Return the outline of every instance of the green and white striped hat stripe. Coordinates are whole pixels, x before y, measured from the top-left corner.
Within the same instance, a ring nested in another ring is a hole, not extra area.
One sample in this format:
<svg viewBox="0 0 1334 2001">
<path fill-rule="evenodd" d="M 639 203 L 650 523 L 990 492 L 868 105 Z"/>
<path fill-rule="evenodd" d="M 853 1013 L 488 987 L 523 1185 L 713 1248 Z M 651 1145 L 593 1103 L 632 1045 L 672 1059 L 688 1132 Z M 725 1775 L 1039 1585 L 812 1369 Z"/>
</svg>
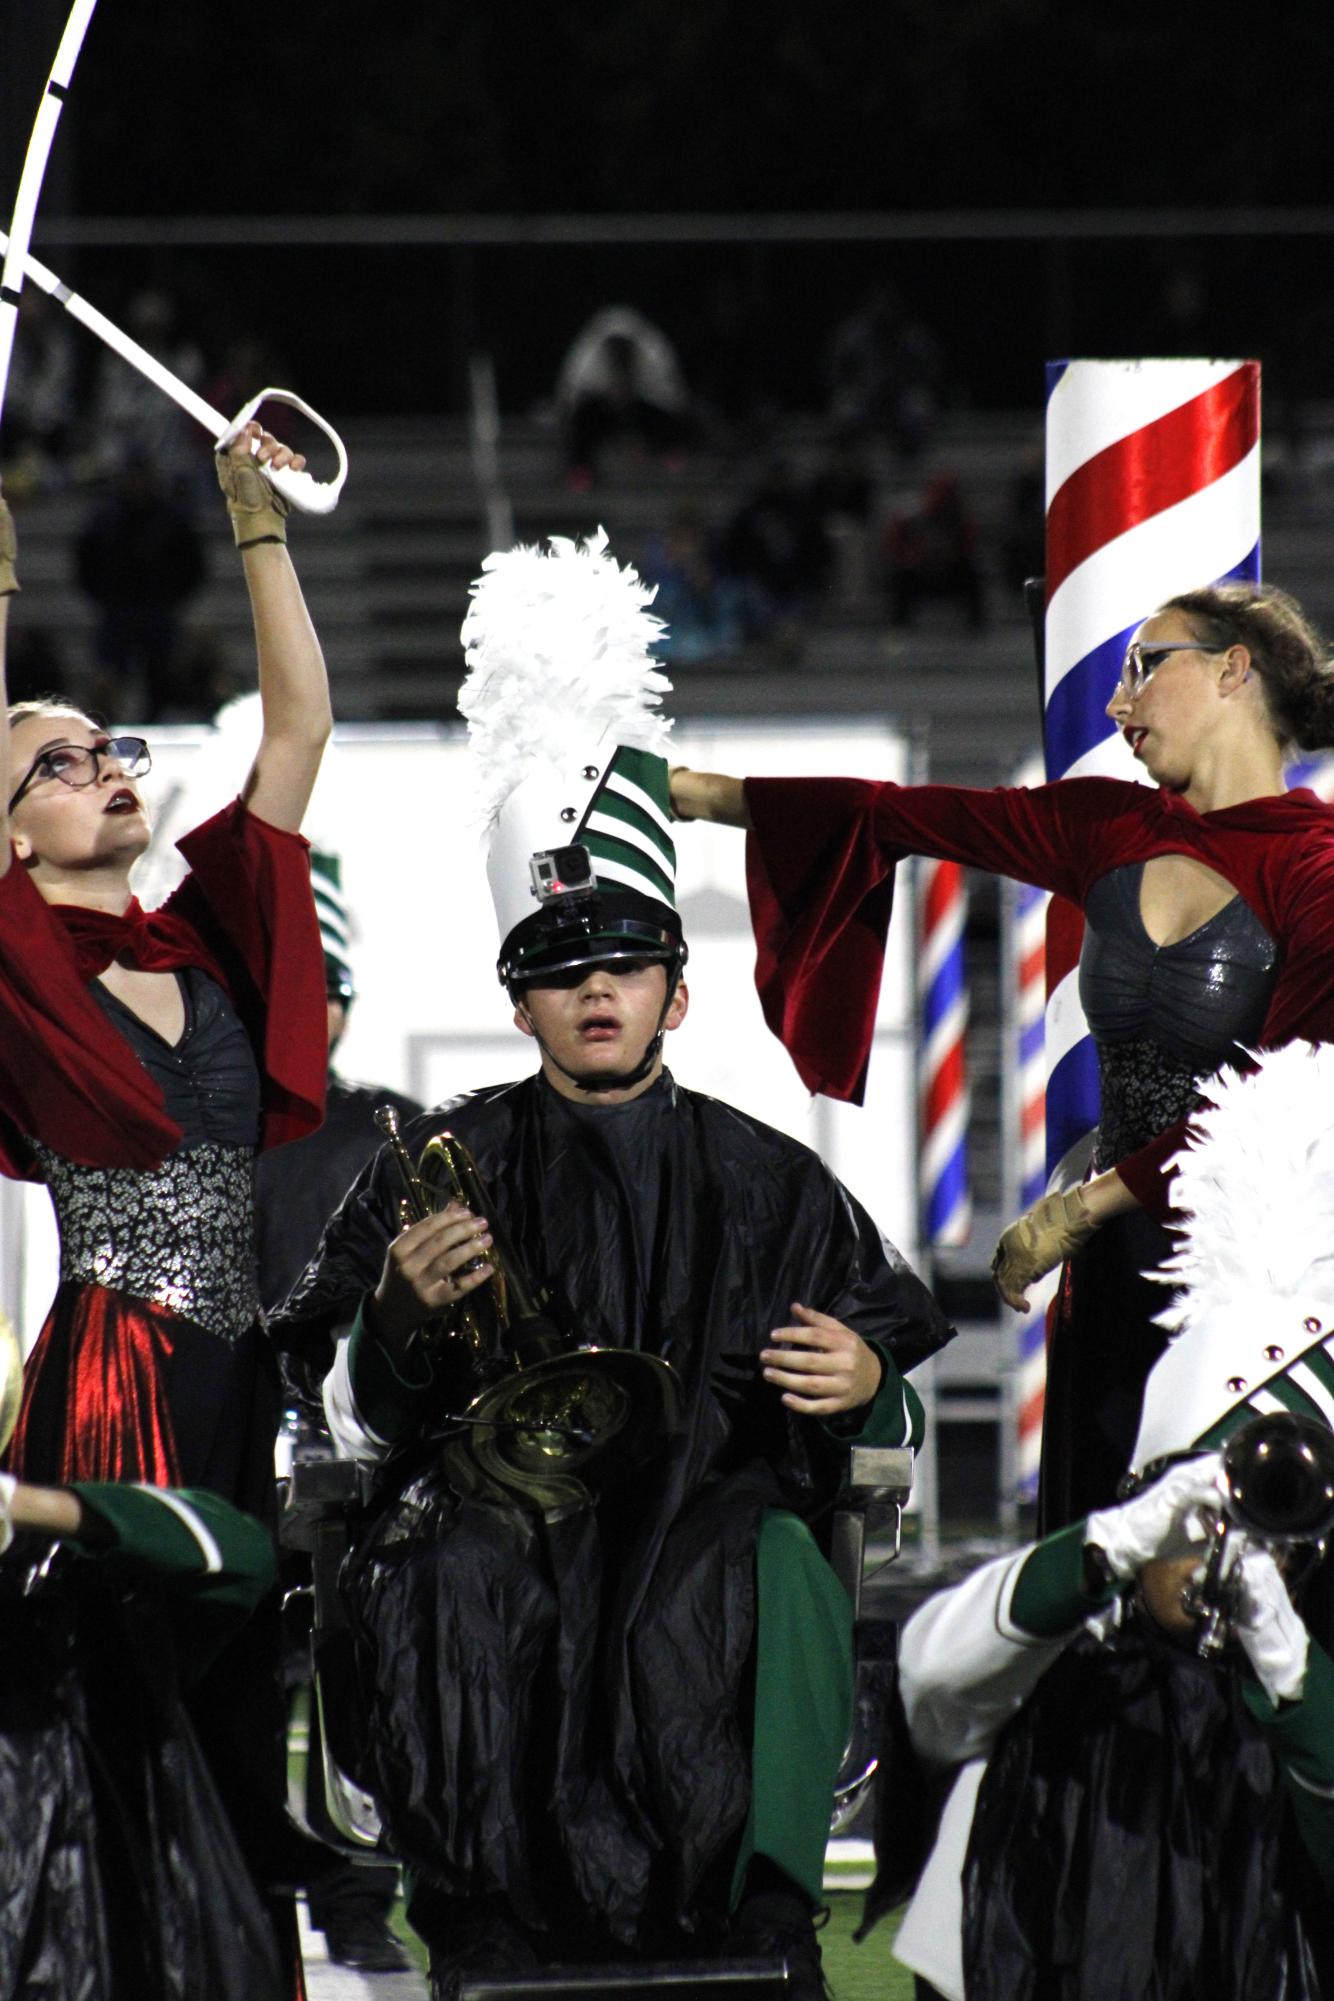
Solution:
<svg viewBox="0 0 1334 2001">
<path fill-rule="evenodd" d="M 596 878 L 637 890 L 675 907 L 676 852 L 671 830 L 667 766 L 662 756 L 621 746 L 616 752 L 581 824 L 577 837 L 590 850 Z"/>
<path fill-rule="evenodd" d="M 342 904 L 325 891 L 319 881 L 313 883 L 317 920 L 324 947 L 345 958 L 348 954 L 350 941 L 346 912 Z"/>
<path fill-rule="evenodd" d="M 341 886 L 341 859 L 337 856 L 313 849 L 310 858 L 312 889 L 321 937 L 325 950 L 346 961 L 350 944 L 348 917 Z"/>
<path fill-rule="evenodd" d="M 1327 1342 L 1308 1349 L 1293 1366 L 1271 1378 L 1243 1402 L 1232 1407 L 1195 1442 L 1205 1449 L 1215 1449 L 1253 1416 L 1286 1411 L 1334 1429 L 1334 1357 Z"/>
</svg>

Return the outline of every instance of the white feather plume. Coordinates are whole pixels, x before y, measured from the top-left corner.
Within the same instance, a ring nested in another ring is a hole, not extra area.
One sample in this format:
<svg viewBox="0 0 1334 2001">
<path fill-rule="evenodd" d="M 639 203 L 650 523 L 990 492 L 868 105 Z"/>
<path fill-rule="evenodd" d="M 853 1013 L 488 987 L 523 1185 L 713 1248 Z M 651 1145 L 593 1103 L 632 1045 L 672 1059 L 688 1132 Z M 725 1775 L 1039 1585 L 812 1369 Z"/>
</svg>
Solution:
<svg viewBox="0 0 1334 2001">
<path fill-rule="evenodd" d="M 600 738 L 661 755 L 668 749 L 670 722 L 659 713 L 661 698 L 671 687 L 649 650 L 666 628 L 647 608 L 657 591 L 608 554 L 605 530 L 578 542 L 553 536 L 546 550 L 524 545 L 486 557 L 461 632 L 468 667 L 458 704 L 468 722 L 478 810 L 489 825 L 510 793 L 537 765 L 561 766 L 583 757 Z"/>
<path fill-rule="evenodd" d="M 1334 1312 L 1334 1046 L 1295 1042 L 1260 1056 L 1255 1073 L 1221 1072 L 1202 1087 L 1211 1103 L 1191 1118 L 1199 1138 L 1179 1155 L 1172 1199 L 1187 1219 L 1175 1254 L 1150 1276 L 1182 1291 L 1157 1318 L 1161 1325 L 1183 1332 L 1236 1309 L 1240 1301 L 1322 1300 Z"/>
</svg>

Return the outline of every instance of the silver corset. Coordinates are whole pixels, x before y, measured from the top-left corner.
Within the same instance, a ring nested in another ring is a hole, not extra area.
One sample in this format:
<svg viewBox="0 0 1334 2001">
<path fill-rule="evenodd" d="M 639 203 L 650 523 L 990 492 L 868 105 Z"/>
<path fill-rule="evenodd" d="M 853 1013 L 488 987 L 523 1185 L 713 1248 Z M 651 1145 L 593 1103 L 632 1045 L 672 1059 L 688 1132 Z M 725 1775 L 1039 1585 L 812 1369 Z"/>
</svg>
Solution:
<svg viewBox="0 0 1334 2001">
<path fill-rule="evenodd" d="M 29 1141 L 51 1193 L 60 1231 L 60 1279 L 96 1284 L 164 1307 L 231 1341 L 255 1324 L 259 1311 L 254 1215 L 252 1148 L 209 1143 L 175 1152 L 156 1169 L 102 1168 L 74 1164 L 37 1141 Z"/>
<path fill-rule="evenodd" d="M 1171 1052 L 1150 1038 L 1098 1046 L 1101 1110 L 1091 1162 L 1094 1173 L 1104 1172 L 1196 1109 L 1199 1102 L 1200 1066 Z"/>
</svg>

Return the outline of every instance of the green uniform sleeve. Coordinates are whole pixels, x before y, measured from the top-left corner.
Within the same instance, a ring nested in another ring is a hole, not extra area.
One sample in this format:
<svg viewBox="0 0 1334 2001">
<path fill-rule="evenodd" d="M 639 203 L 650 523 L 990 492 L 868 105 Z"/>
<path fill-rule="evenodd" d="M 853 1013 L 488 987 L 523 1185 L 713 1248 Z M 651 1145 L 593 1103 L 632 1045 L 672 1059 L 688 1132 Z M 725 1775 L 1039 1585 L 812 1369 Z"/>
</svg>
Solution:
<svg viewBox="0 0 1334 2001">
<path fill-rule="evenodd" d="M 1301 1837 L 1324 1883 L 1334 1886 L 1334 1663 L 1313 1638 L 1310 1642 L 1302 1699 L 1275 1706 L 1257 1681 L 1247 1679 L 1243 1694 L 1249 1708 L 1265 1731 L 1282 1766 L 1289 1797 Z"/>
<path fill-rule="evenodd" d="M 1010 1617 L 1015 1625 L 1034 1637 L 1051 1638 L 1069 1634 L 1101 1606 L 1117 1595 L 1119 1585 L 1094 1579 L 1085 1561 L 1086 1523 L 1082 1520 L 1039 1541 L 1024 1561 L 1010 1600 Z"/>
<path fill-rule="evenodd" d="M 134 1585 L 157 1584 L 176 1617 L 186 1676 L 201 1673 L 230 1634 L 244 1623 L 276 1580 L 276 1555 L 265 1527 L 213 1493 L 125 1484 L 79 1483 L 70 1487 L 85 1511 L 94 1540 L 84 1555 L 118 1572 Z"/>
<path fill-rule="evenodd" d="M 886 1447 L 909 1446 L 916 1449 L 922 1444 L 925 1428 L 924 1410 L 918 1393 L 899 1371 L 889 1350 L 873 1339 L 866 1341 L 882 1364 L 882 1380 L 872 1403 L 821 1421 L 831 1436 L 845 1444 Z"/>
<path fill-rule="evenodd" d="M 428 1356 L 420 1345 L 415 1351 L 395 1359 L 367 1324 L 364 1301 L 350 1329 L 347 1362 L 349 1380 L 360 1415 L 378 1438 L 392 1445 L 416 1428 L 427 1414 L 436 1382 Z"/>
</svg>

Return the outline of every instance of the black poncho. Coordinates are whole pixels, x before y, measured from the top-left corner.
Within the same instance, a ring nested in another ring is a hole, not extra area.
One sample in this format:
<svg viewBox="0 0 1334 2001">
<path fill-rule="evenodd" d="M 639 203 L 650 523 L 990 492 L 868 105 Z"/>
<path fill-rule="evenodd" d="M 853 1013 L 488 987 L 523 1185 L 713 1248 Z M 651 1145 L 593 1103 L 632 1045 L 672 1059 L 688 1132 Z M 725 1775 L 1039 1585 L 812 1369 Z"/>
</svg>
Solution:
<svg viewBox="0 0 1334 2001">
<path fill-rule="evenodd" d="M 509 1234 L 549 1298 L 551 1316 L 585 1342 L 642 1349 L 670 1360 L 685 1385 L 685 1421 L 665 1456 L 596 1512 L 554 1527 L 459 1496 L 420 1453 L 389 1463 L 384 1504 L 347 1568 L 347 1593 L 373 1659 L 372 1779 L 397 1849 L 451 1895 L 500 1890 L 535 1925 L 577 1911 L 626 1940 L 649 1937 L 654 1919 L 694 1924 L 744 1820 L 750 1791 L 745 1678 L 754 1639 L 754 1538 L 763 1509 L 783 1505 L 816 1522 L 835 1494 L 847 1452 L 831 1428 L 788 1412 L 756 1359 L 796 1300 L 841 1319 L 907 1369 L 941 1347 L 951 1332 L 924 1286 L 882 1240 L 869 1217 L 812 1153 L 792 1140 L 666 1077 L 624 1106 L 572 1106 L 538 1077 L 450 1104 L 405 1129 L 410 1152 L 446 1126 L 471 1147 Z M 350 1194 L 275 1328 L 280 1342 L 311 1355 L 378 1281 L 387 1243 L 399 1228 L 397 1167 L 383 1154 Z"/>
</svg>

